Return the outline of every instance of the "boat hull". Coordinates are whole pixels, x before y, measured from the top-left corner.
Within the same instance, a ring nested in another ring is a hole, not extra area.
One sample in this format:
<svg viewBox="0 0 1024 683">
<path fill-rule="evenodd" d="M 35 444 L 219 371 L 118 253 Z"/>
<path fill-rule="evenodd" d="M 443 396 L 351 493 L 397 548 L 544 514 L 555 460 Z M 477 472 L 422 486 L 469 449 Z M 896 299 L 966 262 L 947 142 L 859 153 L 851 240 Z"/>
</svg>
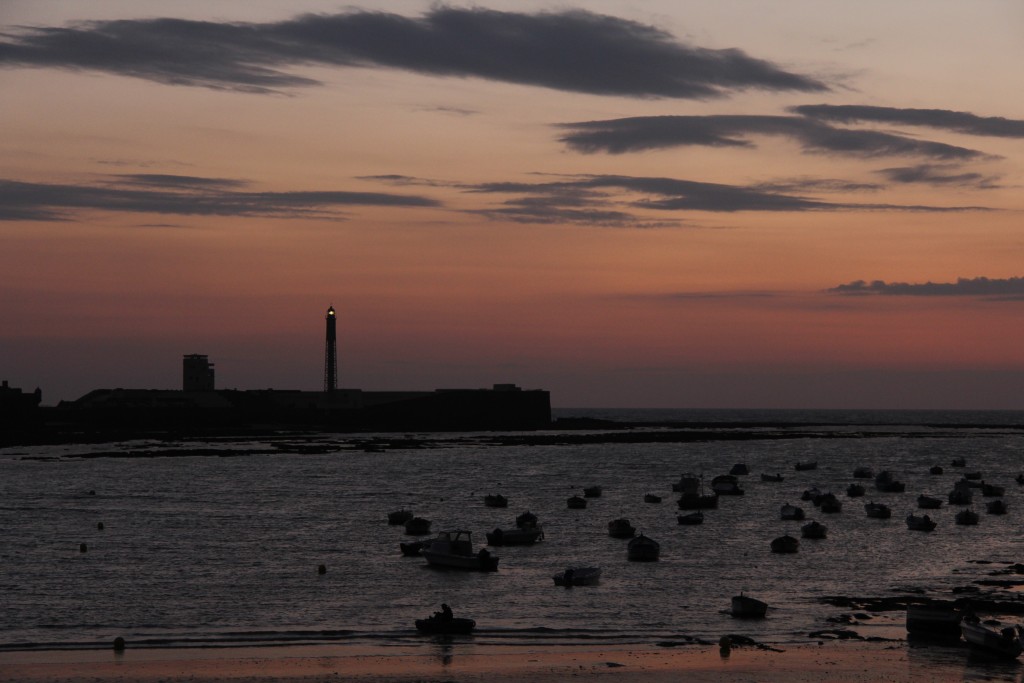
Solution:
<svg viewBox="0 0 1024 683">
<path fill-rule="evenodd" d="M 1020 630 L 1009 627 L 1001 632 L 990 629 L 978 623 L 973 623 L 965 621 L 961 625 L 962 634 L 970 647 L 977 651 L 1002 658 L 1013 659 L 1019 657 L 1023 649 Z"/>
<path fill-rule="evenodd" d="M 420 619 L 415 621 L 415 625 L 418 631 L 425 633 L 458 634 L 467 634 L 472 632 L 476 625 L 475 620 L 464 618 L 453 618 L 448 620 L 432 617 L 425 619 Z"/>
</svg>

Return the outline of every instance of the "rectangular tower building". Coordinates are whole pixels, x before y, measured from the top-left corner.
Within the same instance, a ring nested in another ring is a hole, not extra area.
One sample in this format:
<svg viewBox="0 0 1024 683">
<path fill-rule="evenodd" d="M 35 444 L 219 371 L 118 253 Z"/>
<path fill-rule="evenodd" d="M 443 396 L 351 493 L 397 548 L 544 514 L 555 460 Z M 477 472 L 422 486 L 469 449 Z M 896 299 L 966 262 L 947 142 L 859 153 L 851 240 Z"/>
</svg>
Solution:
<svg viewBox="0 0 1024 683">
<path fill-rule="evenodd" d="M 183 391 L 190 392 L 214 392 L 214 365 L 208 361 L 208 355 L 196 354 L 188 354 L 183 356 Z"/>
</svg>

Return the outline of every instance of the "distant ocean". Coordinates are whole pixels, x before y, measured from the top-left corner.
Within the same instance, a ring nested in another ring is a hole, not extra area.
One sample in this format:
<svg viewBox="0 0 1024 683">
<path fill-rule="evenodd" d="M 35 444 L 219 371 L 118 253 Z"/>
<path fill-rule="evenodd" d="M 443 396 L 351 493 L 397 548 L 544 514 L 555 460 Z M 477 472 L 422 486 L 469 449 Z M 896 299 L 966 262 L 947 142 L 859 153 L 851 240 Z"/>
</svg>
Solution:
<svg viewBox="0 0 1024 683">
<path fill-rule="evenodd" d="M 449 603 L 457 615 L 476 618 L 479 631 L 464 642 L 482 644 L 655 643 L 714 642 L 724 633 L 742 634 L 764 643 L 804 642 L 840 628 L 868 637 L 904 638 L 903 611 L 861 611 L 843 599 L 973 597 L 1003 603 L 1021 600 L 1013 565 L 1024 560 L 1024 490 L 1013 478 L 1024 469 L 1024 412 L 875 411 L 557 410 L 554 415 L 652 424 L 637 433 L 676 429 L 692 437 L 685 441 L 534 440 L 520 432 L 514 441 L 492 433 L 373 435 L 284 433 L 255 438 L 181 439 L 0 448 L 0 650 L 47 648 L 105 648 L 119 635 L 135 646 L 170 647 L 366 642 L 407 647 L 436 647 L 434 641 L 416 634 L 412 622 Z M 513 526 L 516 515 L 529 509 L 539 517 L 546 538 L 535 546 L 493 548 L 500 570 L 491 574 L 440 571 L 399 553 L 404 528 L 387 524 L 386 512 L 405 507 L 433 521 L 433 530 L 469 529 L 480 546 L 487 530 Z M 967 471 L 1005 488 L 1006 515 L 988 515 L 979 488 L 972 507 L 983 517 L 975 528 L 954 525 L 955 505 L 929 511 L 939 526 L 931 533 L 908 531 L 904 519 L 922 492 L 942 498 Z M 745 496 L 723 497 L 702 526 L 680 526 L 673 484 L 686 471 L 712 478 L 738 463 L 746 464 L 752 474 L 740 477 Z M 800 536 L 800 523 L 780 521 L 778 508 L 786 502 L 800 505 L 829 528 L 827 540 L 804 540 L 797 555 L 772 555 L 768 543 L 783 533 Z M 607 523 L 620 516 L 662 544 L 660 562 L 628 563 L 624 540 L 608 537 Z M 868 481 L 866 498 L 846 498 L 854 467 L 890 470 L 906 484 L 906 493 L 881 493 Z M 737 622 L 726 613 L 730 597 L 743 591 L 770 603 L 766 620 Z M 554 586 L 552 575 L 578 564 L 601 566 L 602 584 L 568 590 Z M 811 486 L 836 493 L 844 503 L 841 514 L 824 514 L 799 497 Z M 582 510 L 567 510 L 566 499 L 590 485 L 603 485 L 603 494 Z M 890 520 L 867 519 L 862 505 L 872 499 L 893 508 Z M 485 508 L 482 497 L 493 492 L 508 497 L 508 509 Z M 797 461 L 817 461 L 817 470 L 795 471 Z M 781 473 L 783 482 L 761 481 L 760 473 Z M 644 503 L 645 492 L 663 495 L 662 503 Z M 928 474 L 932 465 L 943 465 L 943 475 Z M 961 456 L 966 468 L 950 466 Z"/>
</svg>

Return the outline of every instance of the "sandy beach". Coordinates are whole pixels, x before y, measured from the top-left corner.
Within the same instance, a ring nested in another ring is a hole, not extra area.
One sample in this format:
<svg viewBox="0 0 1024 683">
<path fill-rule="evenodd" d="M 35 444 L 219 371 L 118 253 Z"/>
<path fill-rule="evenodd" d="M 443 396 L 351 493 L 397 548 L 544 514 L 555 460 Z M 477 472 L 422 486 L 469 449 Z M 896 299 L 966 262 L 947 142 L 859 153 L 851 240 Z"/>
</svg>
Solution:
<svg viewBox="0 0 1024 683">
<path fill-rule="evenodd" d="M 236 681 L 324 683 L 342 681 L 364 681 L 369 683 L 519 681 L 539 683 L 569 679 L 606 681 L 613 683 L 687 681 L 771 681 L 790 683 L 828 681 L 867 683 L 887 681 L 960 681 L 972 679 L 1020 681 L 1022 667 L 1016 662 L 1005 663 L 973 659 L 964 648 L 910 647 L 906 643 L 824 642 L 771 651 L 749 647 L 734 647 L 726 657 L 714 646 L 661 647 L 639 646 L 609 648 L 557 647 L 525 648 L 496 647 L 486 649 L 439 645 L 434 652 L 318 647 L 263 648 L 219 650 L 128 650 L 119 654 L 103 651 L 0 653 L 0 682 L 107 683 L 130 681 L 170 683 L 220 683 Z"/>
</svg>

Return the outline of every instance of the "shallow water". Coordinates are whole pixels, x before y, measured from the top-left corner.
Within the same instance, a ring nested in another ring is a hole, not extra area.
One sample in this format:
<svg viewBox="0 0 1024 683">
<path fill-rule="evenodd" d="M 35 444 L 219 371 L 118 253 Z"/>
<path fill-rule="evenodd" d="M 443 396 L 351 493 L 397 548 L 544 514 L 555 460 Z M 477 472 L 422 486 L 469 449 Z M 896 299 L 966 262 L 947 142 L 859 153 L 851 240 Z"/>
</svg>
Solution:
<svg viewBox="0 0 1024 683">
<path fill-rule="evenodd" d="M 954 428 L 821 426 L 805 438 L 677 443 L 512 446 L 491 444 L 486 436 L 459 435 L 436 447 L 365 452 L 341 435 L 310 435 L 336 451 L 322 454 L 272 454 L 272 439 L 0 449 L 0 588 L 6 603 L 0 614 L 0 646 L 106 646 L 115 636 L 158 645 L 370 641 L 402 645 L 418 640 L 411 623 L 448 602 L 457 614 L 477 619 L 476 643 L 681 642 L 688 636 L 714 642 L 723 633 L 740 633 L 769 644 L 807 640 L 810 632 L 837 627 L 826 619 L 847 611 L 820 602 L 827 595 L 888 597 L 915 594 L 944 598 L 1022 557 L 1022 489 L 1012 479 L 1023 468 L 1024 434 L 1018 427 Z M 423 559 L 400 556 L 403 527 L 386 525 L 386 513 L 402 506 L 434 521 L 434 530 L 465 528 L 480 545 L 486 531 L 514 525 L 515 516 L 527 508 L 539 516 L 546 538 L 535 546 L 492 549 L 501 561 L 498 573 L 461 573 L 427 568 Z M 948 466 L 957 455 L 992 482 L 1006 487 L 1007 516 L 986 516 L 979 490 L 973 507 L 983 514 L 978 527 L 954 526 L 955 507 L 928 512 L 940 523 L 934 533 L 908 532 L 904 520 L 920 492 L 944 497 L 963 470 Z M 703 472 L 707 480 L 741 461 L 750 467 L 742 497 L 723 497 L 701 526 L 679 526 L 672 484 L 686 471 Z M 772 555 L 768 542 L 784 532 L 799 537 L 799 523 L 779 521 L 779 506 L 793 502 L 830 528 L 827 540 L 803 540 L 798 555 Z M 622 515 L 663 547 L 659 563 L 626 562 L 625 540 L 608 537 L 607 522 Z M 865 499 L 846 499 L 845 489 L 856 465 L 892 470 L 907 486 L 906 494 L 876 493 L 868 480 Z M 89 452 L 176 447 L 234 449 L 237 457 L 76 457 Z M 555 588 L 551 575 L 571 564 L 599 565 L 605 571 L 599 587 Z M 767 620 L 736 621 L 726 614 L 730 597 L 742 590 L 771 604 Z M 881 613 L 853 628 L 864 636 L 904 637 L 903 613 Z M 835 492 L 844 503 L 842 514 L 824 515 L 798 497 L 810 485 Z M 567 510 L 566 498 L 595 483 L 605 490 L 583 510 Z M 862 504 L 871 499 L 893 507 L 891 520 L 867 519 Z M 508 509 L 486 508 L 482 497 L 500 492 L 509 498 Z M 1014 600 L 1014 588 L 984 588 L 996 598 Z M 796 472 L 795 461 L 818 460 L 818 470 Z M 784 474 L 782 483 L 759 481 L 761 472 Z M 660 505 L 642 501 L 647 491 L 663 495 Z M 928 475 L 932 464 L 945 465 L 944 475 Z"/>
</svg>

